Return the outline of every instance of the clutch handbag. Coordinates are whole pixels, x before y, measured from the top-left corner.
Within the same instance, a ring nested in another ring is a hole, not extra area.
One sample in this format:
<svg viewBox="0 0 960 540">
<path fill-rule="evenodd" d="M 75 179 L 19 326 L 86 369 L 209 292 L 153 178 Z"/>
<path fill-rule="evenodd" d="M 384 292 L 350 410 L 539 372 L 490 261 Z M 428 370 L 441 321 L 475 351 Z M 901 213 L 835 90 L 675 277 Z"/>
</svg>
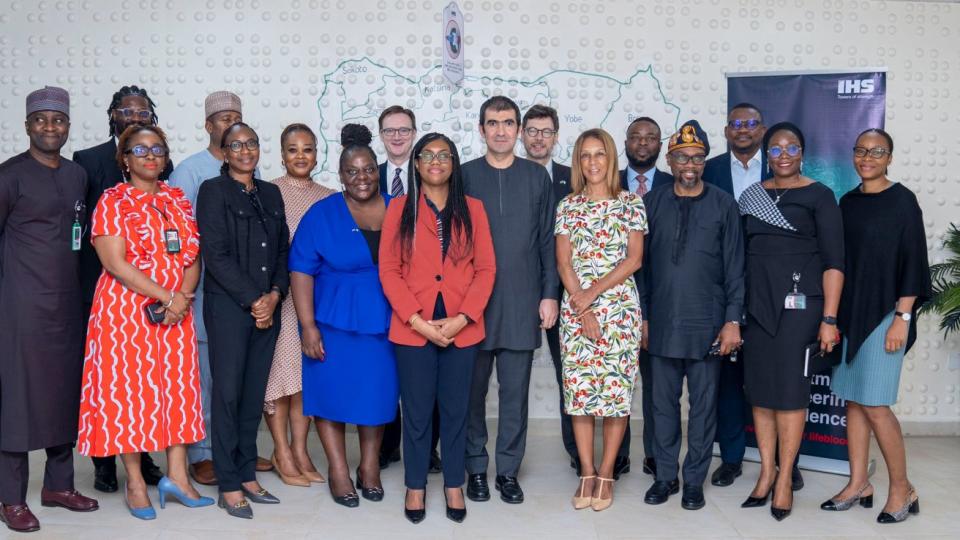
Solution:
<svg viewBox="0 0 960 540">
<path fill-rule="evenodd" d="M 842 358 L 842 347 L 838 345 L 834 347 L 832 352 L 827 353 L 821 349 L 819 340 L 804 347 L 804 376 L 809 378 L 815 375 L 824 373 L 830 370 L 841 362 Z"/>
</svg>

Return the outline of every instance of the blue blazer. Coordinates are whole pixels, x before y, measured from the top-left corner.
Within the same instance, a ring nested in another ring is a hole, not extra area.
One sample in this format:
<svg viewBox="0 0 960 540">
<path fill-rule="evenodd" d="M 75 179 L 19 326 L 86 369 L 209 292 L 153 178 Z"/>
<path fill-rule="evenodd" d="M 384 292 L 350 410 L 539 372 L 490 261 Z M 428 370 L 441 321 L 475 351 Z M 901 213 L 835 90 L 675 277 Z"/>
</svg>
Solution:
<svg viewBox="0 0 960 540">
<path fill-rule="evenodd" d="M 731 172 L 731 162 L 732 156 L 729 151 L 708 160 L 705 164 L 703 176 L 704 181 L 712 184 L 731 195 L 734 195 Z M 767 156 L 761 151 L 761 179 L 764 180 L 773 177 L 768 168 Z"/>
<path fill-rule="evenodd" d="M 673 176 L 656 168 L 650 192 L 651 191 L 665 184 L 672 184 L 674 180 Z M 627 168 L 623 168 L 620 172 L 621 189 L 629 191 L 630 190 L 627 178 Z"/>
<path fill-rule="evenodd" d="M 380 194 L 389 194 L 389 188 L 387 184 L 387 162 L 379 163 L 379 174 Z"/>
</svg>

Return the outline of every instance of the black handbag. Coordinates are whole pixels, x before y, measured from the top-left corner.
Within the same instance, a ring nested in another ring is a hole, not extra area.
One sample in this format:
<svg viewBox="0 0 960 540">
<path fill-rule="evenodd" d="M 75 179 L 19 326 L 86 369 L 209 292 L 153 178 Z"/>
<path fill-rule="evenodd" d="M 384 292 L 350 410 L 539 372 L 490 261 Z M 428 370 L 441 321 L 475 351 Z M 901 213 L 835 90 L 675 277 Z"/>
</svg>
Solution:
<svg viewBox="0 0 960 540">
<path fill-rule="evenodd" d="M 829 371 L 834 367 L 839 365 L 842 359 L 842 347 L 839 343 L 831 352 L 827 353 L 821 349 L 819 340 L 804 347 L 804 376 L 809 378 Z"/>
</svg>

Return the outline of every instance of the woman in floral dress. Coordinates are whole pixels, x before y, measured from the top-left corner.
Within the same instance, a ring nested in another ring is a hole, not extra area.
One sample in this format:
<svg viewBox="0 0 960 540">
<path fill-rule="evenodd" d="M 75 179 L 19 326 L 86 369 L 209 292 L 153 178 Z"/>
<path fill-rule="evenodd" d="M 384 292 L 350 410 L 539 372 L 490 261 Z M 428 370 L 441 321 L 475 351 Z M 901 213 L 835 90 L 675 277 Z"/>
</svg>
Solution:
<svg viewBox="0 0 960 540">
<path fill-rule="evenodd" d="M 555 227 L 558 267 L 565 290 L 560 316 L 561 348 L 565 411 L 572 416 L 574 434 L 582 466 L 582 475 L 573 502 L 575 509 L 590 508 L 602 510 L 612 505 L 613 472 L 615 459 L 629 418 L 634 381 L 638 367 L 641 336 L 641 316 L 638 295 L 633 275 L 641 266 L 644 231 L 648 228 L 642 199 L 636 194 L 620 190 L 616 146 L 609 134 L 599 128 L 585 131 L 577 140 L 574 149 L 572 175 L 573 193 L 559 203 Z M 594 467 L 594 417 L 603 417 L 603 451 L 599 471 Z"/>
</svg>

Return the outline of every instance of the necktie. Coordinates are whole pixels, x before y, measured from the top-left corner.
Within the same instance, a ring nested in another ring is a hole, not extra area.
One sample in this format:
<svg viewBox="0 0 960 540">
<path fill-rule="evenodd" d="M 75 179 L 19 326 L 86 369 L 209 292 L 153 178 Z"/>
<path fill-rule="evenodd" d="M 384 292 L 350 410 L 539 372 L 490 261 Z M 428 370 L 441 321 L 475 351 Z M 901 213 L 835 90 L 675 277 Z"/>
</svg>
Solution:
<svg viewBox="0 0 960 540">
<path fill-rule="evenodd" d="M 646 177 L 643 175 L 637 175 L 638 187 L 636 192 L 639 196 L 643 197 L 647 191 L 646 182 Z"/>
<path fill-rule="evenodd" d="M 395 197 L 403 194 L 403 185 L 401 179 L 401 169 L 397 168 L 395 171 L 395 175 L 392 181 L 391 190 L 391 196 Z"/>
</svg>

